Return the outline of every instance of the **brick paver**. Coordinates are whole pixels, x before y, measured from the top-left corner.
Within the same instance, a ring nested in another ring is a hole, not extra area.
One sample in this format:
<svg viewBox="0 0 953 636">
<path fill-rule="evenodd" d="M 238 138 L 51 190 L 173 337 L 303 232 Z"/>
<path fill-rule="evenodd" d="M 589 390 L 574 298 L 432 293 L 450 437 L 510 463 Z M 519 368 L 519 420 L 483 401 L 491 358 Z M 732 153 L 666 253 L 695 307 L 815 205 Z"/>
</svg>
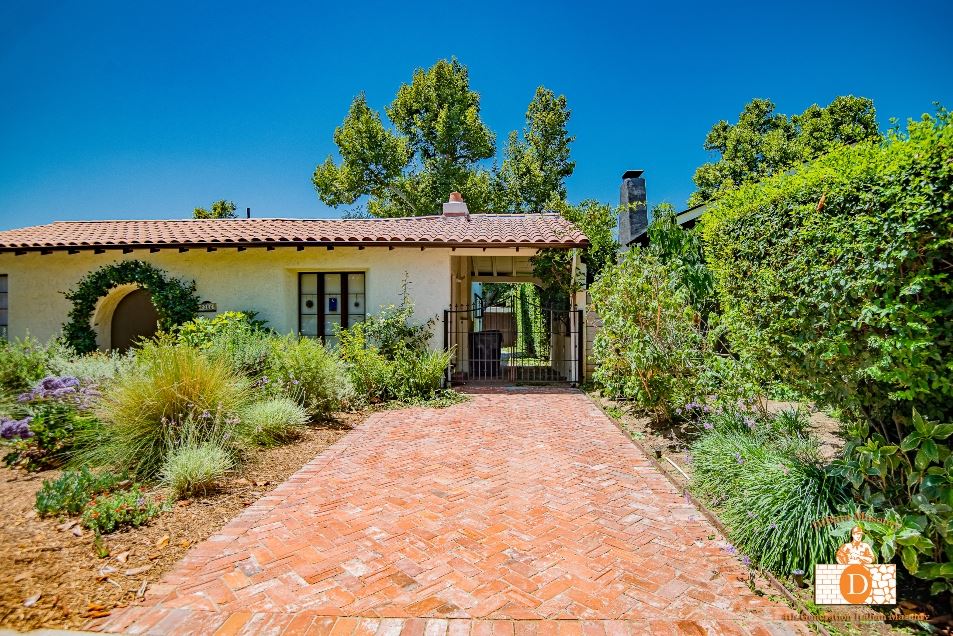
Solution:
<svg viewBox="0 0 953 636">
<path fill-rule="evenodd" d="M 153 586 L 144 603 L 117 614 L 94 627 L 107 631 L 167 634 L 290 634 L 454 636 L 466 634 L 493 636 L 619 636 L 631 634 L 786 633 L 804 626 L 782 620 L 790 610 L 748 590 L 745 570 L 714 528 L 585 395 L 575 390 L 495 388 L 473 393 L 471 401 L 445 409 L 415 408 L 376 414 L 194 549 L 161 582 Z"/>
</svg>

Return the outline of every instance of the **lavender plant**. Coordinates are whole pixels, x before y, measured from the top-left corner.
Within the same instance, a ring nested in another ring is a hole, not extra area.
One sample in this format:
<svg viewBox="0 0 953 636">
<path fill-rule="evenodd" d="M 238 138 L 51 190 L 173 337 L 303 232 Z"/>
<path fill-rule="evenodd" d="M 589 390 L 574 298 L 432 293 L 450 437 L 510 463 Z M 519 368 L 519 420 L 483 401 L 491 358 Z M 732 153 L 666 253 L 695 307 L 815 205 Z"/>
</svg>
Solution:
<svg viewBox="0 0 953 636">
<path fill-rule="evenodd" d="M 57 465 L 63 461 L 73 444 L 77 430 L 91 424 L 92 419 L 88 412 L 100 394 L 93 385 L 81 382 L 73 376 L 47 376 L 39 381 L 32 389 L 19 395 L 17 399 L 18 417 L 8 417 L 0 423 L 0 436 L 10 448 L 3 461 L 8 465 L 21 463 L 30 470 Z"/>
</svg>

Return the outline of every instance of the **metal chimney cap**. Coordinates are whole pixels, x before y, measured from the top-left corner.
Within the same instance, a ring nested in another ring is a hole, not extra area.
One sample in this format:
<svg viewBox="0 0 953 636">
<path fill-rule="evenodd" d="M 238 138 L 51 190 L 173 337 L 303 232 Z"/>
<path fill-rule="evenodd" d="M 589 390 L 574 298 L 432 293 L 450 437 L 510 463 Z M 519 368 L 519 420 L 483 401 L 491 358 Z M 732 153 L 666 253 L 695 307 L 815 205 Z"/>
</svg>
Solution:
<svg viewBox="0 0 953 636">
<path fill-rule="evenodd" d="M 641 177 L 645 170 L 637 169 L 639 170 L 628 170 L 623 173 L 622 178 L 624 179 L 633 178 L 637 178 Z"/>
</svg>

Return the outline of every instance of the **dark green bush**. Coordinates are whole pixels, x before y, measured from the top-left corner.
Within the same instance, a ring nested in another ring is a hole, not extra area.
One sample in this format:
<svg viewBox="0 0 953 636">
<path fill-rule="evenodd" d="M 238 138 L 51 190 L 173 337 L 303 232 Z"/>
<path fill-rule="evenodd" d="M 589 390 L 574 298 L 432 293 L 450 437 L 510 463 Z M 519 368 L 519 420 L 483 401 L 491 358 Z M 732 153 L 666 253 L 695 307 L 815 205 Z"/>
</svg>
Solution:
<svg viewBox="0 0 953 636">
<path fill-rule="evenodd" d="M 194 318 L 199 308 L 199 302 L 194 281 L 187 282 L 168 276 L 166 272 L 149 263 L 139 260 L 128 260 L 108 264 L 86 274 L 73 290 L 65 293 L 66 298 L 73 303 L 68 320 L 63 327 L 63 337 L 66 343 L 79 353 L 89 353 L 97 349 L 96 335 L 90 324 L 90 318 L 99 300 L 117 286 L 134 283 L 148 291 L 158 314 L 160 328 L 167 332 L 175 326 Z"/>
<path fill-rule="evenodd" d="M 953 465 L 949 443 L 953 420 L 953 130 L 948 112 L 941 109 L 937 117 L 909 123 L 905 135 L 895 130 L 883 144 L 862 143 L 838 149 L 796 170 L 724 193 L 711 203 L 702 223 L 707 257 L 714 274 L 723 322 L 733 349 L 805 397 L 838 410 L 848 422 L 848 442 L 836 470 L 853 487 L 857 506 L 878 516 L 900 520 L 897 526 L 879 537 L 891 559 L 896 552 L 909 572 L 934 581 L 933 593 L 953 588 Z"/>
<path fill-rule="evenodd" d="M 594 350 L 597 366 L 593 379 L 610 394 L 631 399 L 639 406 L 663 420 L 670 419 L 680 407 L 696 401 L 732 404 L 757 392 L 749 365 L 727 350 L 721 340 L 723 329 L 715 312 L 712 276 L 702 258 L 700 242 L 694 232 L 682 229 L 675 222 L 671 207 L 655 208 L 655 217 L 649 231 L 652 242 L 649 247 L 632 249 L 616 264 L 605 268 L 602 275 L 591 287 L 592 303 L 604 324 L 595 338 Z"/>
<path fill-rule="evenodd" d="M 731 345 L 799 391 L 859 418 L 894 430 L 893 419 L 909 423 L 912 407 L 931 419 L 953 421 L 953 201 L 953 131 L 946 111 L 937 118 L 909 124 L 907 137 L 894 133 L 883 146 L 867 142 L 841 148 L 795 171 L 728 192 L 710 205 L 703 222 L 708 262 L 716 274 L 718 295 Z"/>
<path fill-rule="evenodd" d="M 49 516 L 61 514 L 72 515 L 79 515 L 87 503 L 96 496 L 107 494 L 125 480 L 126 476 L 106 472 L 92 473 L 84 467 L 77 471 L 69 470 L 62 473 L 58 478 L 44 481 L 36 496 L 35 508 L 41 516 Z"/>
<path fill-rule="evenodd" d="M 591 289 L 593 304 L 603 323 L 594 341 L 594 354 L 598 363 L 593 379 L 612 394 L 632 399 L 640 406 L 655 413 L 661 419 L 668 419 L 676 408 L 695 398 L 695 390 L 704 365 L 705 338 L 700 328 L 697 314 L 689 301 L 687 290 L 674 284 L 667 269 L 654 255 L 639 249 L 630 250 L 618 265 L 609 267 Z"/>
</svg>

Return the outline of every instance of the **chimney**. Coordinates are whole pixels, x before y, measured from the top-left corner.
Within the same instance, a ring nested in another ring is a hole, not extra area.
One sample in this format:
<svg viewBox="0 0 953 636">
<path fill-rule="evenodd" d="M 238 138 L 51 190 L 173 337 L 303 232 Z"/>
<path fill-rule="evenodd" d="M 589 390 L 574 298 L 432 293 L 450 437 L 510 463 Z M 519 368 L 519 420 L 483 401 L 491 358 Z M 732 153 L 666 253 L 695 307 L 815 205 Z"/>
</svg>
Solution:
<svg viewBox="0 0 953 636">
<path fill-rule="evenodd" d="M 644 170 L 628 170 L 622 176 L 622 182 L 620 190 L 620 211 L 618 215 L 618 224 L 619 242 L 624 248 L 630 245 L 647 230 L 648 222 L 645 181 L 642 175 Z"/>
<path fill-rule="evenodd" d="M 443 203 L 442 210 L 443 216 L 448 217 L 465 217 L 469 214 L 467 205 L 459 192 L 452 192 L 449 197 L 449 202 Z"/>
<path fill-rule="evenodd" d="M 250 219 L 251 217 L 251 212 L 250 207 L 247 207 L 246 210 L 246 219 Z"/>
</svg>

